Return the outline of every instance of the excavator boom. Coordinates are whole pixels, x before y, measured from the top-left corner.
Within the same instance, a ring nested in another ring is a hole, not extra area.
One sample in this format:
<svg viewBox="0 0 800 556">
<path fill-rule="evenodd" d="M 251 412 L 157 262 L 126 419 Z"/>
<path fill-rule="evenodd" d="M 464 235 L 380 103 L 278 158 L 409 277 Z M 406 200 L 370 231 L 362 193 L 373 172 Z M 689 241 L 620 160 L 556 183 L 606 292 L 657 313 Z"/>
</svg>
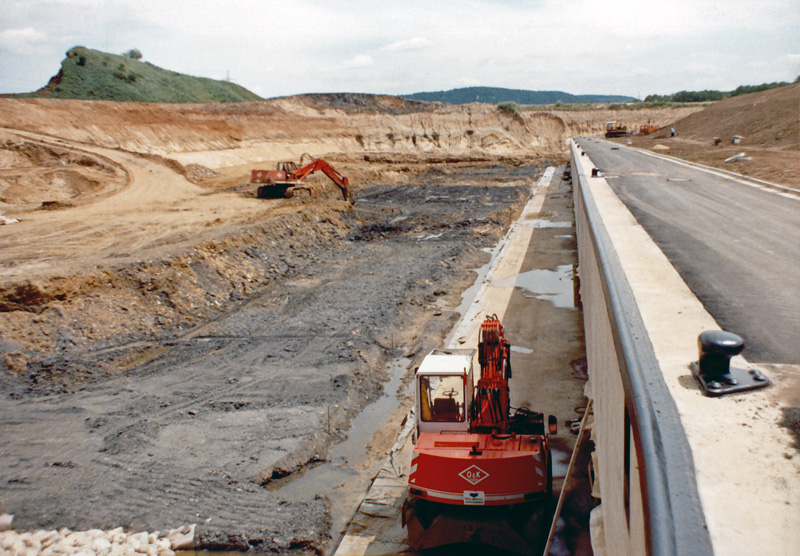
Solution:
<svg viewBox="0 0 800 556">
<path fill-rule="evenodd" d="M 338 186 L 342 193 L 345 200 L 349 200 L 349 180 L 341 174 L 327 162 L 321 159 L 316 159 L 308 164 L 296 170 L 289 175 L 289 180 L 301 182 L 308 176 L 317 171 L 321 171 Z"/>
</svg>

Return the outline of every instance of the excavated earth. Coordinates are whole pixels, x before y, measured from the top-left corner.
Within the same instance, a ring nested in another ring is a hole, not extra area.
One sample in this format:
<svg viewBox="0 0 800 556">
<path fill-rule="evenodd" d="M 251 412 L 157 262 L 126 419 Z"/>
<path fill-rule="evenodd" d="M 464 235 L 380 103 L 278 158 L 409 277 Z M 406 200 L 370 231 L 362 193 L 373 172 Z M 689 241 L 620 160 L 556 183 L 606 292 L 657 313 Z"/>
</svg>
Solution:
<svg viewBox="0 0 800 556">
<path fill-rule="evenodd" d="M 521 209 L 543 169 L 566 160 L 565 138 L 599 132 L 610 117 L 605 111 L 504 113 L 489 105 L 446 106 L 359 95 L 329 95 L 227 105 L 159 105 L 98 102 L 0 99 L 0 217 L 0 317 L 0 447 L 0 513 L 14 514 L 14 528 L 165 530 L 196 522 L 199 547 L 285 553 L 325 553 L 370 472 L 392 444 L 397 421 L 367 437 L 368 448 L 305 490 L 283 489 L 332 461 L 332 450 L 347 438 L 353 418 L 368 404 L 382 397 L 387 380 L 396 388 L 392 361 L 412 369 L 430 348 L 440 346 L 456 319 L 462 293 Z M 258 200 L 248 181 L 249 170 L 299 158 L 303 152 L 328 160 L 354 183 L 355 203 L 347 203 L 324 177 L 312 176 L 313 198 Z M 635 116 L 665 125 L 696 110 L 659 110 Z"/>
<path fill-rule="evenodd" d="M 472 279 L 469 270 L 486 260 L 480 249 L 494 244 L 525 197 L 523 187 L 421 186 L 379 187 L 364 189 L 354 209 L 335 214 L 309 210 L 295 229 L 306 227 L 314 233 L 295 233 L 291 227 L 259 225 L 230 240 L 221 259 L 241 253 L 251 275 L 280 276 L 243 293 L 230 289 L 223 309 L 198 327 L 182 323 L 156 334 L 129 333 L 96 342 L 72 342 L 74 330 L 54 331 L 56 348 L 52 354 L 17 352 L 29 358 L 25 369 L 3 375 L 3 414 L 11 417 L 4 428 L 4 504 L 13 508 L 19 528 L 67 526 L 80 529 L 116 524 L 136 530 L 163 530 L 179 523 L 198 522 L 200 546 L 244 549 L 253 546 L 266 550 L 323 549 L 330 524 L 327 496 L 318 495 L 306 500 L 288 500 L 265 488 L 271 482 L 328 459 L 331 444 L 345 437 L 348 424 L 360 407 L 381 395 L 387 361 L 398 356 L 414 357 L 436 346 L 457 315 L 447 307 L 458 303 L 458 293 Z M 167 262 L 152 262 L 152 283 L 141 280 L 143 289 L 170 305 L 173 288 L 200 286 L 205 291 L 224 291 L 213 269 L 197 261 Z M 138 267 L 119 271 L 144 277 L 150 269 Z M 26 445 L 8 454 L 8 447 L 24 436 Z M 94 293 L 106 303 L 115 304 L 114 294 Z M 536 176 L 537 166 L 522 166 L 525 176 Z M 47 322 L 57 308 L 47 308 L 39 317 Z"/>
</svg>

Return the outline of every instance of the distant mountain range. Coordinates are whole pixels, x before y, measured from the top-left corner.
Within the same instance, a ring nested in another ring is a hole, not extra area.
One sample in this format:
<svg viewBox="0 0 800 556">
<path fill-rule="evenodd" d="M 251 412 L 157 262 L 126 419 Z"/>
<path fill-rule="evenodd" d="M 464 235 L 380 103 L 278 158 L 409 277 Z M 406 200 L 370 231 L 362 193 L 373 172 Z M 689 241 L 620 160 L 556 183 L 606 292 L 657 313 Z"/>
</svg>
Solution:
<svg viewBox="0 0 800 556">
<path fill-rule="evenodd" d="M 521 105 L 533 105 L 554 104 L 559 102 L 567 104 L 580 103 L 617 103 L 638 101 L 634 97 L 619 95 L 575 95 L 561 91 L 542 91 L 522 90 L 491 87 L 467 87 L 444 91 L 415 93 L 399 96 L 411 100 L 434 101 L 458 104 L 477 102 L 496 104 L 503 102 L 514 102 Z"/>
</svg>

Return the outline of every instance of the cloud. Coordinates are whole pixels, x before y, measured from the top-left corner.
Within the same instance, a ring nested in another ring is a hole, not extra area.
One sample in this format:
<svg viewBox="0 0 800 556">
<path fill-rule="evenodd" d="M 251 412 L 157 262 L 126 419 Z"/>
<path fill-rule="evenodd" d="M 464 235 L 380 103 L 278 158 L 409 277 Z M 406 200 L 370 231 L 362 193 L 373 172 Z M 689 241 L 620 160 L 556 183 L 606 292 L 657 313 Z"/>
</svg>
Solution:
<svg viewBox="0 0 800 556">
<path fill-rule="evenodd" d="M 461 77 L 456 80 L 456 83 L 461 87 L 468 87 L 477 86 L 481 85 L 481 81 L 473 77 Z"/>
<path fill-rule="evenodd" d="M 372 56 L 361 54 L 354 57 L 343 62 L 343 67 L 348 68 L 362 68 L 372 66 L 374 63 Z"/>
<path fill-rule="evenodd" d="M 792 73 L 800 73 L 800 54 L 787 54 L 785 57 L 787 64 L 791 69 Z"/>
<path fill-rule="evenodd" d="M 434 45 L 431 41 L 423 37 L 413 37 L 395 42 L 381 48 L 380 51 L 391 52 L 406 52 L 422 50 Z"/>
<path fill-rule="evenodd" d="M 20 29 L 8 29 L 0 32 L 0 48 L 4 48 L 18 54 L 44 54 L 48 49 L 48 38 L 46 34 L 31 27 Z"/>
</svg>

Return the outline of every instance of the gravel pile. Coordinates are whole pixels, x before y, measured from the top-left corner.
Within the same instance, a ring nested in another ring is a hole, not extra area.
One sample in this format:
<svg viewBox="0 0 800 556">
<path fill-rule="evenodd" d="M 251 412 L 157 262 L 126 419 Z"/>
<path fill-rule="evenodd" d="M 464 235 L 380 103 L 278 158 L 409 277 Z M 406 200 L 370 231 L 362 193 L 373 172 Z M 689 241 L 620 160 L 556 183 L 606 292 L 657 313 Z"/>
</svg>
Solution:
<svg viewBox="0 0 800 556">
<path fill-rule="evenodd" d="M 61 555 L 84 556 L 134 556 L 138 555 L 159 556 L 174 556 L 176 550 L 184 550 L 193 548 L 194 525 L 163 533 L 157 532 L 150 533 L 144 532 L 133 533 L 124 531 L 121 527 L 106 531 L 95 529 L 84 531 L 74 531 L 64 528 L 57 530 L 17 531 L 11 530 L 0 532 L 0 554 L 11 556 L 52 556 Z"/>
</svg>

